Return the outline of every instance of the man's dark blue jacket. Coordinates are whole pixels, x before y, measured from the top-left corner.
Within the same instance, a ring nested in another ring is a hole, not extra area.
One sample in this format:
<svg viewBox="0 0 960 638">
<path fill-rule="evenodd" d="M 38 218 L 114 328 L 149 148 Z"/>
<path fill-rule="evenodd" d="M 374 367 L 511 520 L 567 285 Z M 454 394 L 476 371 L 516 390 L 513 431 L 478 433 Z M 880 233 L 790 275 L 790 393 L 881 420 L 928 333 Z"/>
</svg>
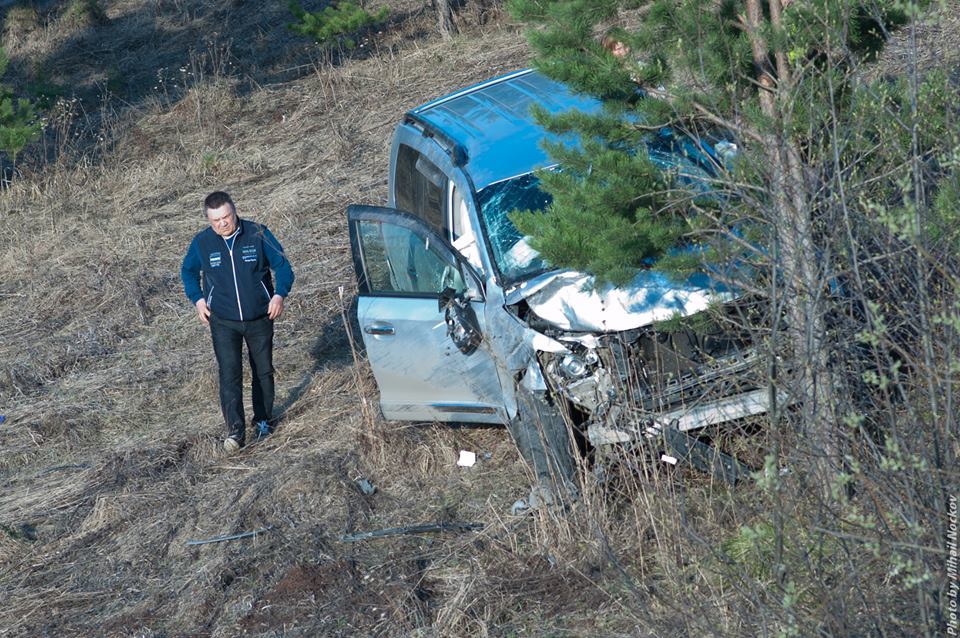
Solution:
<svg viewBox="0 0 960 638">
<path fill-rule="evenodd" d="M 294 274 L 279 242 L 264 225 L 238 218 L 238 232 L 234 237 L 231 251 L 226 240 L 209 227 L 197 234 L 191 243 L 182 264 L 181 273 L 185 294 L 194 305 L 201 297 L 206 299 L 207 305 L 216 316 L 223 319 L 249 321 L 267 316 L 269 301 L 275 293 L 285 298 L 290 292 L 294 279 Z M 271 268 L 277 277 L 275 289 L 271 274 Z"/>
</svg>

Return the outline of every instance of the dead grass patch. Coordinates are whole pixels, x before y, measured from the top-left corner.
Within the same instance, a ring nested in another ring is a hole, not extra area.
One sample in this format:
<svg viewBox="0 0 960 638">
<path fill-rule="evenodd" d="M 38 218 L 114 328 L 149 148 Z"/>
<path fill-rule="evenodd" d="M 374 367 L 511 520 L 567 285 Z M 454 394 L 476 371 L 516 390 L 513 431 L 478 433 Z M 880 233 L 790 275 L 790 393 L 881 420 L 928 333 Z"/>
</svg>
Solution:
<svg viewBox="0 0 960 638">
<path fill-rule="evenodd" d="M 380 635 L 384 636 L 619 635 L 745 635 L 757 628 L 749 610 L 729 604 L 733 587 L 761 596 L 757 582 L 722 580 L 714 549 L 731 529 L 752 520 L 751 492 L 734 496 L 704 481 L 626 464 L 610 488 L 585 483 L 583 498 L 566 514 L 547 511 L 519 519 L 507 515 L 512 502 L 526 493 L 527 475 L 505 430 L 384 423 L 377 415 L 375 385 L 368 366 L 353 354 L 347 325 L 354 282 L 344 215 L 346 204 L 384 202 L 390 132 L 403 111 L 438 95 L 526 65 L 526 45 L 493 3 L 467 3 L 469 33 L 446 42 L 429 37 L 435 18 L 413 1 L 390 3 L 404 19 L 351 58 L 324 58 L 284 32 L 285 3 L 117 0 L 103 3 L 110 24 L 85 34 L 42 19 L 9 47 L 21 81 L 31 74 L 31 60 L 50 64 L 49 80 L 90 92 L 109 76 L 123 78 L 110 108 L 79 107 L 47 140 L 48 151 L 24 167 L 26 177 L 0 192 L 0 401 L 7 421 L 0 426 L 0 575 L 7 598 L 0 610 L 0 632 L 12 635 Z M 177 270 L 188 241 L 204 224 L 200 205 L 207 192 L 222 188 L 232 192 L 243 216 L 267 223 L 285 245 L 298 277 L 276 335 L 277 403 L 283 417 L 275 435 L 231 458 L 222 454 L 215 371 L 208 335 L 183 298 Z M 342 534 L 434 522 L 483 522 L 481 533 L 404 536 L 352 544 L 339 542 Z M 257 537 L 195 546 L 185 543 L 266 528 Z M 472 469 L 454 465 L 461 448 L 481 457 Z M 707 604 L 725 610 L 722 624 L 708 624 Z M 372 496 L 358 490 L 359 477 L 377 486 Z"/>
</svg>

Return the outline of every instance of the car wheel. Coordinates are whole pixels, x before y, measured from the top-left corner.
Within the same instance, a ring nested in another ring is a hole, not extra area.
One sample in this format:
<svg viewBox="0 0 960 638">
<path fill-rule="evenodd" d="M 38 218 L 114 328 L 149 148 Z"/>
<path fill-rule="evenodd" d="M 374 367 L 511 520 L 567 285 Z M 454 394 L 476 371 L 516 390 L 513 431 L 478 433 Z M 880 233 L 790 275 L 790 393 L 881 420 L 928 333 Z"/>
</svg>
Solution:
<svg viewBox="0 0 960 638">
<path fill-rule="evenodd" d="M 575 477 L 576 463 L 570 433 L 559 410 L 550 402 L 545 392 L 533 392 L 522 387 L 517 387 L 518 414 L 508 423 L 508 428 L 521 454 L 532 470 L 541 490 L 545 488 L 561 499 L 575 497 L 577 493 Z"/>
</svg>

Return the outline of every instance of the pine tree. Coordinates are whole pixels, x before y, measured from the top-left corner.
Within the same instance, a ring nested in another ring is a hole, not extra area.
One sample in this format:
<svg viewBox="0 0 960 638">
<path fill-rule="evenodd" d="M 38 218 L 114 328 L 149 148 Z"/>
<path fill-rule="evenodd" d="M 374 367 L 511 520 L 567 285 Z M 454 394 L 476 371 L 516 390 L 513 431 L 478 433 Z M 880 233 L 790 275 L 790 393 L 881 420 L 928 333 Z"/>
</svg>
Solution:
<svg viewBox="0 0 960 638">
<path fill-rule="evenodd" d="M 18 155 L 28 144 L 39 137 L 42 127 L 31 102 L 24 98 L 16 98 L 12 90 L 0 83 L 0 149 L 8 154 L 11 160 L 15 164 Z M 2 48 L 0 48 L 0 79 L 5 73 L 8 60 Z"/>
<path fill-rule="evenodd" d="M 371 14 L 358 5 L 347 0 L 329 5 L 317 12 L 308 12 L 295 0 L 290 0 L 289 9 L 298 22 L 287 25 L 292 31 L 313 38 L 318 44 L 326 46 L 338 43 L 346 49 L 353 49 L 356 45 L 353 38 L 364 29 L 386 20 L 389 14 L 389 8 L 383 7 L 375 14 Z"/>
<path fill-rule="evenodd" d="M 833 239 L 854 235 L 851 218 L 876 221 L 880 210 L 894 227 L 910 227 L 912 215 L 940 182 L 953 185 L 939 196 L 940 221 L 951 215 L 956 180 L 943 177 L 956 167 L 955 87 L 937 74 L 905 81 L 871 77 L 867 64 L 876 59 L 891 31 L 915 18 L 921 8 L 915 3 L 844 0 L 722 0 L 510 0 L 513 15 L 535 27 L 527 33 L 538 71 L 605 101 L 602 116 L 537 114 L 547 128 L 580 136 L 579 148 L 550 148 L 563 170 L 543 177 L 554 202 L 543 215 L 519 211 L 513 219 L 535 247 L 554 264 L 590 271 L 601 281 L 622 282 L 657 258 L 668 268 L 667 251 L 678 242 L 703 243 L 715 251 L 733 248 L 764 258 L 772 308 L 782 307 L 793 356 L 789 371 L 779 381 L 802 408 L 802 422 L 817 454 L 814 471 L 824 487 L 841 463 L 836 434 L 839 415 L 831 413 L 841 383 L 831 368 L 828 326 L 830 281 L 854 268 L 849 256 Z M 726 137 L 740 149 L 733 164 L 718 159 L 707 176 L 715 196 L 703 197 L 703 181 L 680 180 L 654 170 L 646 149 L 664 127 L 689 143 Z M 599 43 L 605 26 L 629 22 L 630 28 L 615 28 L 611 34 L 629 47 L 631 60 L 619 60 Z M 746 290 L 757 282 L 740 282 Z"/>
</svg>

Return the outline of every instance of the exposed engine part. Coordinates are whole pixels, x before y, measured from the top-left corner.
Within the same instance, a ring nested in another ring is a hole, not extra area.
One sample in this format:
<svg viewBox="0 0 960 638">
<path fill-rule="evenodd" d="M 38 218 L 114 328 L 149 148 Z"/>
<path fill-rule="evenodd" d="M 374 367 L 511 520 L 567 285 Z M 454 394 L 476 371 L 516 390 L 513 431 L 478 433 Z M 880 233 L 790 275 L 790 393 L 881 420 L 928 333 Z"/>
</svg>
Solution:
<svg viewBox="0 0 960 638">
<path fill-rule="evenodd" d="M 598 444 L 620 442 L 660 435 L 666 414 L 685 430 L 735 419 L 765 411 L 768 398 L 757 373 L 762 358 L 752 349 L 747 338 L 713 323 L 700 321 L 695 330 L 679 328 L 661 331 L 652 328 L 602 335 L 568 333 L 557 337 L 570 348 L 570 353 L 539 353 L 545 377 L 552 389 L 570 403 L 570 425 L 588 433 L 591 440 Z"/>
</svg>

